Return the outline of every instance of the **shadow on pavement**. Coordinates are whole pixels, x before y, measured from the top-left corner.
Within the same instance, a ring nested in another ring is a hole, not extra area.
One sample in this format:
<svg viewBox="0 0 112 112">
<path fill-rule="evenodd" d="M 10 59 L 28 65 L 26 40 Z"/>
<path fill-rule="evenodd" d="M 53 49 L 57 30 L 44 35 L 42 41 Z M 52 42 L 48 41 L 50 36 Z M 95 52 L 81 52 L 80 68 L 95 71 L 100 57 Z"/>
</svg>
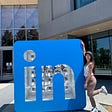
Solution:
<svg viewBox="0 0 112 112">
<path fill-rule="evenodd" d="M 15 112 L 14 108 L 14 104 L 5 104 L 0 108 L 0 112 Z M 63 112 L 91 112 L 87 110 L 73 110 L 71 111 L 60 111 Z M 59 112 L 59 111 L 58 110 L 58 112 Z"/>
<path fill-rule="evenodd" d="M 0 108 L 0 112 L 15 112 L 14 108 L 14 104 L 5 104 Z"/>
<path fill-rule="evenodd" d="M 12 82 L 13 84 L 13 79 L 9 79 L 11 80 L 0 80 L 0 83 L 7 83 Z"/>
<path fill-rule="evenodd" d="M 66 112 L 91 112 L 87 110 L 75 110 L 73 111 L 63 111 Z"/>
</svg>

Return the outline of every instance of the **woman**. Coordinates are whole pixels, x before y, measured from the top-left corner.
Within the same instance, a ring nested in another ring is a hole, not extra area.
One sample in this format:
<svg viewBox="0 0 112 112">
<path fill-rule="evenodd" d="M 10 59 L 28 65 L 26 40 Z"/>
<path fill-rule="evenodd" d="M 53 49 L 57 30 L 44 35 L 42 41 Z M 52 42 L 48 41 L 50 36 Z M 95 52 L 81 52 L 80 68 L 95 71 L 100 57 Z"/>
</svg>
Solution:
<svg viewBox="0 0 112 112">
<path fill-rule="evenodd" d="M 93 72 L 94 70 L 94 61 L 92 52 L 88 51 L 85 53 L 86 63 L 84 67 L 84 71 L 85 81 L 84 88 L 87 90 L 87 94 L 90 100 L 91 104 L 93 108 L 91 112 L 98 112 L 98 109 L 96 107 L 96 103 L 94 97 L 94 95 L 96 95 L 100 93 L 103 93 L 107 95 L 107 91 L 105 87 L 106 86 L 103 86 L 99 89 L 95 90 L 95 87 L 97 82 Z"/>
</svg>

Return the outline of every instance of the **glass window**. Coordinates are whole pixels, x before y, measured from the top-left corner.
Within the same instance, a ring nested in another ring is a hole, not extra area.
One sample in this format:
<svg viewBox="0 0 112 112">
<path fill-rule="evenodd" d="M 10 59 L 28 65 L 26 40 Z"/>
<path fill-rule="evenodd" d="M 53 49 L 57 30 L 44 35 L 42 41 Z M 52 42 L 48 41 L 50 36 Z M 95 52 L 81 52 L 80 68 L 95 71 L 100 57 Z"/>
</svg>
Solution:
<svg viewBox="0 0 112 112">
<path fill-rule="evenodd" d="M 13 44 L 13 31 L 11 30 L 2 30 L 2 31 L 1 35 L 2 33 L 1 42 L 2 46 L 12 46 Z"/>
<path fill-rule="evenodd" d="M 111 75 L 112 73 L 112 37 L 110 37 L 110 48 L 111 60 Z"/>
<path fill-rule="evenodd" d="M 34 6 L 33 5 L 25 7 L 27 8 L 26 11 L 27 9 L 26 13 L 27 11 L 26 18 L 26 27 L 29 28 L 33 28 L 31 27 L 38 28 L 38 10 L 37 6 Z"/>
<path fill-rule="evenodd" d="M 88 4 L 97 0 L 77 0 L 77 8 L 79 8 Z"/>
<path fill-rule="evenodd" d="M 96 0 L 80 0 L 81 6 L 83 6 L 95 1 Z"/>
<path fill-rule="evenodd" d="M 1 40 L 1 29 L 0 32 L 0 47 L 2 45 Z"/>
<path fill-rule="evenodd" d="M 25 21 L 25 17 L 26 13 L 25 6 L 15 6 L 14 9 L 14 27 L 17 28 L 21 28 L 22 26 L 26 26 Z"/>
<path fill-rule="evenodd" d="M 1 26 L 2 32 L 0 34 L 2 34 L 2 36 L 0 40 L 1 44 L 0 45 L 5 46 L 9 46 L 13 45 L 13 34 L 14 36 L 14 41 L 19 40 L 26 40 L 27 37 L 27 40 L 37 40 L 38 38 L 38 30 L 37 30 L 39 26 L 38 23 L 38 9 L 37 5 L 19 5 L 17 6 L 1 6 L 1 16 L 0 20 L 1 19 L 0 23 L 1 21 Z M 13 33 L 14 31 L 14 35 Z"/>
<path fill-rule="evenodd" d="M 1 6 L 0 6 L 0 29 L 1 29 Z M 0 35 L 1 38 L 1 35 Z M 0 33 L 1 34 L 1 33 Z"/>
<path fill-rule="evenodd" d="M 109 37 L 105 38 L 102 38 L 93 40 L 93 51 L 95 59 L 96 70 L 95 68 L 96 71 L 95 71 L 97 75 L 101 74 L 102 75 L 112 75 L 111 72 L 111 56 L 109 42 Z"/>
<path fill-rule="evenodd" d="M 1 9 L 1 27 L 2 29 L 13 28 L 13 16 L 12 13 L 13 15 L 12 10 L 12 6 L 2 6 Z"/>
<path fill-rule="evenodd" d="M 0 30 L 1 28 L 1 5 L 0 7 Z M 0 47 L 1 45 L 1 29 L 0 31 Z M 1 54 L 1 53 L 0 52 L 0 54 Z"/>
<path fill-rule="evenodd" d="M 37 40 L 38 38 L 38 9 L 37 5 L 20 5 L 8 6 L 10 5 L 4 6 L 5 5 L 1 6 L 0 4 L 0 46 L 4 47 L 2 48 L 4 49 L 7 45 L 8 49 L 12 49 L 13 43 L 14 42 L 18 40 Z M 2 75 L 0 75 L 0 79 L 1 78 L 7 78 L 6 73 L 9 75 L 10 73 L 13 74 L 12 72 L 13 70 L 11 69 L 12 65 L 12 64 L 11 60 L 9 60 L 8 60 L 4 57 L 8 55 L 9 57 L 9 59 L 12 59 L 12 55 L 9 51 L 5 52 L 3 50 L 3 54 L 1 51 L 0 54 L 3 58 L 3 59 L 1 58 L 0 62 L 4 61 L 3 63 L 3 64 L 0 65 L 1 66 L 0 71 Z M 3 76 L 4 73 L 6 77 Z M 3 60 L 7 60 L 6 61 L 5 61 Z"/>
</svg>

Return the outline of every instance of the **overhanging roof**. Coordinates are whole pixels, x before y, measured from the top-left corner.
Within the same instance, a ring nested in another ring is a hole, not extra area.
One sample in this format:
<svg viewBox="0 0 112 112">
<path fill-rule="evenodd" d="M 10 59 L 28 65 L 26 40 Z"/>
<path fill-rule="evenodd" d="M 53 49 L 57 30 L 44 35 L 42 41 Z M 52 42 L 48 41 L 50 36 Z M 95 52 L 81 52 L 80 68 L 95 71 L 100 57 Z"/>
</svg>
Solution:
<svg viewBox="0 0 112 112">
<path fill-rule="evenodd" d="M 62 35 L 68 35 L 66 34 L 72 35 L 76 35 L 78 37 L 93 34 L 95 33 L 104 31 L 112 29 L 112 14 L 111 12 L 112 8 L 111 3 L 112 5 L 112 0 L 110 1 L 103 0 L 101 1 L 99 0 L 73 11 L 70 12 L 64 15 L 52 20 L 53 21 L 48 22 L 45 24 L 40 25 L 40 37 L 43 39 L 55 37 Z M 41 18 L 43 17 L 42 15 Z M 41 19 L 40 20 L 41 22 Z"/>
</svg>

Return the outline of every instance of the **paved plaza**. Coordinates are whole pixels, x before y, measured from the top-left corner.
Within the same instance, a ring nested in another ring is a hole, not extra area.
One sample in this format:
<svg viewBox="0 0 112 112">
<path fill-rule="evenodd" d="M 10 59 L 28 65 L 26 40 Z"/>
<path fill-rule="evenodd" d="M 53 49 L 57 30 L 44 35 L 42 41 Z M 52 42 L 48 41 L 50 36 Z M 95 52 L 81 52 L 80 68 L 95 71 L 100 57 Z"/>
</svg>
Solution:
<svg viewBox="0 0 112 112">
<path fill-rule="evenodd" d="M 14 107 L 14 83 L 12 82 L 8 83 L 0 83 L 0 112 L 15 112 Z M 109 94 L 107 95 L 105 95 L 101 93 L 95 96 L 95 101 L 96 99 L 98 109 L 102 112 L 109 112 L 100 104 L 112 105 L 112 81 L 110 80 L 98 80 L 98 83 L 96 88 L 98 88 L 102 85 L 105 85 L 107 87 Z M 84 110 L 76 111 L 72 111 L 75 112 L 90 112 L 91 108 L 91 106 L 87 96 L 86 95 L 87 101 L 87 105 Z"/>
</svg>

